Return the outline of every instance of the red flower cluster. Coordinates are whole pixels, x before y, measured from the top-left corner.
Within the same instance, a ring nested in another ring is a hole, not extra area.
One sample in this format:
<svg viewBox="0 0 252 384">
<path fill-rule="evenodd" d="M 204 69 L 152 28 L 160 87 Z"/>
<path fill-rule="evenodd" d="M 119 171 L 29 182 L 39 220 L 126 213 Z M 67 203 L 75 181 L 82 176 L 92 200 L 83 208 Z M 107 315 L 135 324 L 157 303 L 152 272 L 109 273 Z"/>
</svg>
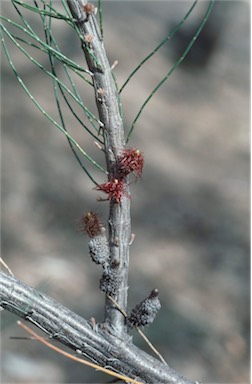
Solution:
<svg viewBox="0 0 252 384">
<path fill-rule="evenodd" d="M 123 177 L 124 177 L 131 173 L 134 173 L 136 177 L 141 177 L 144 161 L 143 155 L 138 149 L 132 148 L 128 148 L 130 149 L 125 149 L 119 159 L 118 164 L 118 173 Z"/>
<path fill-rule="evenodd" d="M 95 189 L 102 191 L 108 194 L 108 199 L 112 200 L 113 198 L 116 202 L 120 203 L 123 195 L 125 191 L 125 183 L 124 179 L 119 180 L 115 178 L 105 183 L 98 185 Z"/>
<path fill-rule="evenodd" d="M 115 166 L 114 173 L 115 177 L 107 182 L 99 185 L 94 189 L 102 191 L 108 194 L 108 199 L 113 200 L 120 203 L 123 195 L 125 195 L 126 191 L 126 178 L 130 173 L 134 173 L 134 175 L 138 178 L 141 176 L 144 162 L 143 155 L 138 149 L 132 148 L 128 148 L 130 149 L 125 149 L 119 157 Z"/>
</svg>

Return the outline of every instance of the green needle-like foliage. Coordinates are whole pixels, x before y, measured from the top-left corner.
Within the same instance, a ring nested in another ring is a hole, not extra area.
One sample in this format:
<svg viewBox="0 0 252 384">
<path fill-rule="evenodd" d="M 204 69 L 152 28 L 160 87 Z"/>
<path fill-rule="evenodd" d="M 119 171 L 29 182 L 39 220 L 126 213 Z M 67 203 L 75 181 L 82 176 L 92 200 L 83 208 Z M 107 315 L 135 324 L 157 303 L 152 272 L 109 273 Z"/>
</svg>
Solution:
<svg viewBox="0 0 252 384">
<path fill-rule="evenodd" d="M 53 23 L 54 19 L 60 19 L 65 22 L 80 36 L 80 32 L 75 21 L 71 15 L 65 0 L 56 3 L 51 0 L 47 1 L 43 0 L 30 2 L 25 2 L 17 0 L 12 0 L 13 7 L 21 22 L 18 22 L 16 18 L 10 19 L 2 15 L 0 17 L 1 39 L 4 51 L 10 66 L 19 82 L 31 100 L 47 119 L 65 135 L 74 154 L 81 167 L 92 181 L 97 184 L 82 158 L 83 157 L 96 168 L 103 172 L 106 172 L 104 168 L 93 159 L 76 141 L 67 129 L 64 116 L 65 110 L 59 97 L 60 94 L 68 108 L 80 126 L 84 128 L 89 135 L 102 145 L 103 141 L 98 135 L 102 124 L 98 118 L 90 111 L 83 101 L 74 82 L 72 74 L 77 75 L 81 80 L 85 84 L 93 86 L 92 82 L 82 74 L 85 73 L 92 77 L 92 73 L 69 58 L 62 53 L 53 33 Z M 58 122 L 46 111 L 32 93 L 21 77 L 11 57 L 11 52 L 6 38 L 16 46 L 24 56 L 51 79 L 53 83 L 53 91 L 60 121 Z M 41 21 L 45 36 L 41 37 L 28 22 L 28 18 L 24 11 L 39 15 Z M 46 54 L 49 60 L 49 69 L 31 55 L 31 49 L 35 49 Z M 53 6 L 56 4 L 61 4 L 65 15 Z M 58 74 L 63 66 L 65 77 L 63 81 Z M 83 121 L 85 115 L 91 125 L 91 129 Z M 84 113 L 83 117 L 75 109 L 79 106 Z M 62 65 L 60 69 L 56 70 L 56 61 Z"/>
<path fill-rule="evenodd" d="M 184 51 L 182 55 L 176 62 L 172 67 L 164 78 L 160 81 L 147 98 L 142 105 L 139 110 L 134 120 L 128 133 L 126 142 L 128 142 L 131 135 L 139 118 L 146 106 L 154 95 L 159 89 L 166 81 L 171 75 L 174 71 L 183 61 L 189 52 L 203 28 L 209 17 L 213 7 L 215 0 L 210 0 L 207 10 L 199 27 L 197 31 Z M 155 53 L 156 53 L 158 49 L 168 41 L 181 27 L 184 22 L 188 17 L 191 13 L 195 6 L 197 2 L 196 0 L 185 16 L 181 21 L 168 35 L 140 64 L 131 74 L 124 84 L 121 88 L 120 93 L 128 82 L 142 65 Z"/>
<path fill-rule="evenodd" d="M 93 86 L 92 77 L 92 72 L 72 60 L 62 52 L 53 32 L 55 19 L 64 21 L 77 35 L 91 55 L 97 66 L 102 70 L 100 63 L 86 44 L 76 21 L 72 16 L 65 0 L 58 2 L 51 0 L 35 0 L 27 2 L 19 0 L 10 0 L 20 20 L 12 20 L 4 16 L 0 16 L 1 39 L 4 51 L 9 62 L 10 66 L 22 87 L 35 105 L 51 123 L 64 133 L 77 160 L 92 182 L 97 183 L 82 160 L 82 156 L 102 172 L 106 172 L 103 167 L 99 164 L 79 145 L 68 131 L 64 118 L 65 109 L 62 105 L 63 101 L 78 124 L 91 136 L 103 146 L 103 141 L 99 135 L 100 129 L 104 124 L 90 111 L 80 95 L 73 77 L 77 75 L 82 85 Z M 52 80 L 53 86 L 53 92 L 60 122 L 56 121 L 41 105 L 37 99 L 31 93 L 29 88 L 21 77 L 11 58 L 5 36 L 15 45 L 23 55 Z M 181 56 L 172 67 L 167 74 L 156 86 L 141 106 L 129 130 L 127 137 L 127 143 L 138 120 L 146 106 L 155 94 L 182 62 L 190 50 L 205 24 L 212 10 L 214 0 L 210 0 L 206 13 L 197 31 Z M 167 43 L 189 18 L 199 1 L 195 0 L 183 18 L 170 32 L 139 64 L 131 73 L 121 87 L 118 87 L 114 74 L 113 76 L 118 93 L 118 100 L 121 116 L 122 110 L 120 95 L 123 90 L 141 68 L 163 45 Z M 43 39 L 28 22 L 27 12 L 37 14 L 40 18 L 44 33 Z M 30 52 L 33 48 L 47 55 L 49 62 L 49 68 L 34 58 Z M 98 7 L 100 36 L 103 40 L 103 27 L 102 0 L 98 0 Z M 83 117 L 88 119 L 89 126 L 84 123 Z M 84 113 L 77 112 L 77 107 Z M 89 75 L 91 79 L 87 78 L 83 74 Z M 60 62 L 60 69 L 57 67 Z M 81 153 L 80 157 L 77 152 Z"/>
<path fill-rule="evenodd" d="M 198 0 L 196 0 L 190 8 L 186 15 L 184 17 L 169 33 L 158 45 L 155 49 L 150 52 L 137 66 L 128 77 L 124 83 L 121 87 L 119 93 L 121 93 L 131 79 L 143 65 L 145 63 L 168 41 L 169 41 L 176 32 L 181 28 L 184 23 L 188 18 L 192 12 L 194 8 L 198 2 Z"/>
</svg>

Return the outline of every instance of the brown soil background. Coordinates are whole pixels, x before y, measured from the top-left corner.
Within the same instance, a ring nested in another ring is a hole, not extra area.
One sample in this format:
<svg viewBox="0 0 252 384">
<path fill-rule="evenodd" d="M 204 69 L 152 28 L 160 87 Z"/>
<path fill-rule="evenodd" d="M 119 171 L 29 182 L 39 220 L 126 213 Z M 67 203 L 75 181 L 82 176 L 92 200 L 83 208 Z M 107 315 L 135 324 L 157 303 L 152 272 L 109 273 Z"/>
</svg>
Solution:
<svg viewBox="0 0 252 384">
<path fill-rule="evenodd" d="M 249 168 L 249 3 L 240 1 L 231 2 L 225 1 L 218 4 L 219 10 L 211 25 L 218 30 L 218 42 L 212 55 L 205 66 L 198 66 L 198 41 L 194 47 L 194 55 L 176 71 L 154 97 L 139 120 L 129 144 L 144 151 L 145 167 L 141 181 L 132 186 L 132 231 L 137 235 L 131 250 L 129 293 L 129 307 L 134 306 L 155 287 L 159 289 L 162 308 L 154 324 L 146 329 L 146 334 L 172 367 L 192 379 L 205 382 L 249 382 L 249 372 Z M 79 232 L 78 225 L 81 215 L 91 209 L 97 210 L 106 222 L 108 204 L 96 202 L 97 193 L 75 160 L 63 135 L 44 118 L 21 89 L 2 54 L 2 255 L 18 278 L 46 293 L 86 318 L 94 317 L 102 322 L 104 297 L 98 288 L 101 270 L 90 261 L 87 250 L 88 239 Z M 120 85 L 143 57 L 158 44 L 172 26 L 182 18 L 190 6 L 189 2 L 124 2 L 104 2 L 104 19 L 105 43 L 111 63 L 119 60 L 115 72 Z M 59 356 L 33 341 L 10 340 L 9 336 L 24 335 L 15 323 L 16 317 L 4 311 L 2 318 L 2 383 L 84 383 L 107 382 L 107 377 Z M 176 39 L 173 45 L 168 43 L 131 81 L 123 95 L 125 127 L 129 127 L 142 103 L 157 83 L 168 71 L 176 60 Z M 20 73 L 34 94 L 52 115 L 57 116 L 50 81 L 13 48 L 13 59 Z M 83 60 L 78 41 L 62 23 L 58 22 L 57 32 L 65 53 L 82 65 Z M 79 143 L 93 156 L 102 162 L 102 155 L 68 112 L 66 119 L 70 131 Z M 92 94 L 85 85 L 79 84 L 84 101 L 93 109 Z M 194 13 L 187 25 L 192 26 L 200 22 L 205 2 Z M 2 3 L 2 13 L 12 15 L 11 5 Z M 135 342 L 148 352 L 148 347 L 134 334 Z M 95 170 L 95 175 L 101 183 L 105 178 Z M 39 55 L 44 64 L 46 57 Z"/>
</svg>

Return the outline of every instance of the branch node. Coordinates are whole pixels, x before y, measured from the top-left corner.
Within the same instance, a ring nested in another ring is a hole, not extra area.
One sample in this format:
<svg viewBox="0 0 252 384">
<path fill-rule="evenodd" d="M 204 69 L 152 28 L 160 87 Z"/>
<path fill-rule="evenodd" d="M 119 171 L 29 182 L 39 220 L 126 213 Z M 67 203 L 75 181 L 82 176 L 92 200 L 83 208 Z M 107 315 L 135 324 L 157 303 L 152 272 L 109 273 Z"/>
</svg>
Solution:
<svg viewBox="0 0 252 384">
<path fill-rule="evenodd" d="M 101 103 L 103 103 L 105 99 L 105 92 L 104 88 L 101 88 L 101 87 L 97 89 L 97 96 L 98 94 L 97 100 Z"/>
<path fill-rule="evenodd" d="M 92 48 L 93 35 L 89 34 L 85 34 L 84 36 L 84 40 L 87 45 L 89 49 L 93 49 Z"/>
<path fill-rule="evenodd" d="M 88 22 L 90 18 L 90 17 L 93 13 L 95 16 L 97 13 L 97 8 L 94 4 L 90 3 L 86 3 L 88 4 L 83 5 L 83 10 L 85 11 L 86 15 L 86 19 L 82 20 L 85 22 Z"/>
</svg>

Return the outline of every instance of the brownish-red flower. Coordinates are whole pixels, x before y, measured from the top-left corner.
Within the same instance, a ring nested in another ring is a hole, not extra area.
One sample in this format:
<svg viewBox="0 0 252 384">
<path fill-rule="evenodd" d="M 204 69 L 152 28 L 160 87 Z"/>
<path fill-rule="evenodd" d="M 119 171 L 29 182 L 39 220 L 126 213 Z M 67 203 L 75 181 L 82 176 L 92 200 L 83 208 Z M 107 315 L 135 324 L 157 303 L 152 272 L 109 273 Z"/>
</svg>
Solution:
<svg viewBox="0 0 252 384">
<path fill-rule="evenodd" d="M 80 228 L 82 232 L 86 232 L 90 238 L 96 237 L 98 235 L 102 233 L 102 229 L 103 227 L 100 219 L 98 215 L 95 213 L 91 211 L 89 212 L 81 218 L 80 227 Z"/>
<path fill-rule="evenodd" d="M 122 177 L 124 177 L 131 173 L 134 173 L 136 177 L 140 177 L 142 173 L 144 161 L 143 155 L 140 151 L 140 150 L 134 148 L 130 148 L 124 150 L 118 160 L 118 174 Z"/>
<path fill-rule="evenodd" d="M 98 185 L 95 189 L 106 193 L 108 194 L 108 199 L 110 200 L 114 200 L 119 203 L 120 203 L 123 196 L 126 193 L 125 188 L 125 183 L 124 179 L 119 179 L 115 178 L 113 179 L 108 181 L 108 182 Z"/>
</svg>

